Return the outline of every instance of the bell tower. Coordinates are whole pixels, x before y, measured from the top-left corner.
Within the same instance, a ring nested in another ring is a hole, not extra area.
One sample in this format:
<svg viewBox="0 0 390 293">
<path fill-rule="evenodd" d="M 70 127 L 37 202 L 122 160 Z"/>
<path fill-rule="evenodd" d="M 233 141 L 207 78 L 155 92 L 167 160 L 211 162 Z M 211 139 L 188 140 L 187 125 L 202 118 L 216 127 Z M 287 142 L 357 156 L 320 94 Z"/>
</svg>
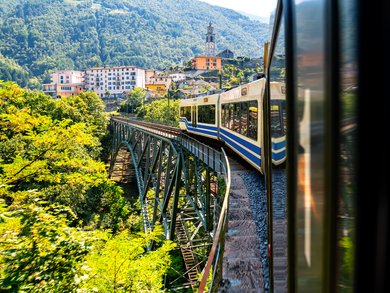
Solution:
<svg viewBox="0 0 390 293">
<path fill-rule="evenodd" d="M 211 57 L 215 57 L 216 53 L 215 39 L 215 35 L 213 31 L 214 29 L 211 22 L 210 21 L 208 28 L 207 26 L 206 43 L 205 52 L 205 56 Z"/>
</svg>

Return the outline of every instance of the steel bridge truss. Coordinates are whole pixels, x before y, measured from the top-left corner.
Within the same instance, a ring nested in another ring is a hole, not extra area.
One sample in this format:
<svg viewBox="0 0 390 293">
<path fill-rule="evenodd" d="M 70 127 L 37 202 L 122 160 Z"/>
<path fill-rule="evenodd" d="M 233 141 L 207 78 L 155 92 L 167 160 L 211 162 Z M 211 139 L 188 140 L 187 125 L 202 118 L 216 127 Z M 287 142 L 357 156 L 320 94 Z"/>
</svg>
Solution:
<svg viewBox="0 0 390 293">
<path fill-rule="evenodd" d="M 166 281 L 166 286 L 170 288 L 181 286 L 195 287 L 198 281 L 199 275 L 206 263 L 219 217 L 220 208 L 223 201 L 222 197 L 224 184 L 221 174 L 221 154 L 182 135 L 175 137 L 168 137 L 129 123 L 112 119 L 111 128 L 113 140 L 110 169 L 109 174 L 111 178 L 126 183 L 136 179 L 140 198 L 142 215 L 145 232 L 150 232 L 157 223 L 161 223 L 164 228 L 166 239 L 176 241 L 183 257 L 184 264 L 180 274 Z"/>
</svg>

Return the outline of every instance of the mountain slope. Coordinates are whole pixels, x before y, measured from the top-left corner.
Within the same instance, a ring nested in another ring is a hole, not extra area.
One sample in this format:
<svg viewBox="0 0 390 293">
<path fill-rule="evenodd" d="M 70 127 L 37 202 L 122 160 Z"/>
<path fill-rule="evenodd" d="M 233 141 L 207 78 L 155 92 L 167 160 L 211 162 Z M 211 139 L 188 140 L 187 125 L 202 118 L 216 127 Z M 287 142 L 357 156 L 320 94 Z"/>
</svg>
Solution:
<svg viewBox="0 0 390 293">
<path fill-rule="evenodd" d="M 218 52 L 228 48 L 237 54 L 255 57 L 262 55 L 262 45 L 266 38 L 267 25 L 252 20 L 232 10 L 214 6 L 195 0 L 29 0 L 0 0 L 0 55 L 13 60 L 32 75 L 47 81 L 49 71 L 56 69 L 79 69 L 99 65 L 133 65 L 149 68 L 161 68 L 179 61 L 181 57 L 190 57 L 202 53 L 204 49 L 204 36 L 210 20 L 215 28 Z"/>
</svg>

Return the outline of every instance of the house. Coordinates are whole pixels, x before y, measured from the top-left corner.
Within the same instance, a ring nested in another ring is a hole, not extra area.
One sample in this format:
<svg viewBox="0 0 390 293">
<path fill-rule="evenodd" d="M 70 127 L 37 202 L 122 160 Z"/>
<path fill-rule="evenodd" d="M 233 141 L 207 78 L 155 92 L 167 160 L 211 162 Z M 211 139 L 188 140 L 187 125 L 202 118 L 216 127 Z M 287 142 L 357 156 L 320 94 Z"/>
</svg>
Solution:
<svg viewBox="0 0 390 293">
<path fill-rule="evenodd" d="M 66 70 L 59 71 L 55 71 L 51 76 L 51 81 L 53 82 L 47 84 L 43 84 L 43 88 L 44 93 L 51 96 L 55 98 L 59 96 L 65 96 L 76 95 L 84 90 L 84 86 L 83 81 L 84 74 L 82 71 Z"/>
<path fill-rule="evenodd" d="M 228 49 L 226 49 L 217 54 L 217 57 L 220 57 L 224 59 L 229 59 L 227 58 L 233 59 L 234 57 L 234 53 L 230 50 Z"/>
</svg>

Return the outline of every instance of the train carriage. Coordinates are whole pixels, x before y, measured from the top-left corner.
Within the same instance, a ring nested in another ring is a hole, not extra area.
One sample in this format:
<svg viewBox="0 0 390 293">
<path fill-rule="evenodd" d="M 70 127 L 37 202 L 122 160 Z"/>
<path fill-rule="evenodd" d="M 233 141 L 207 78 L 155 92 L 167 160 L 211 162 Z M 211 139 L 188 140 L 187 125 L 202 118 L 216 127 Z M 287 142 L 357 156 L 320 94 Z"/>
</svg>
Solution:
<svg viewBox="0 0 390 293">
<path fill-rule="evenodd" d="M 179 127 L 182 129 L 195 134 L 213 138 L 218 139 L 218 107 L 219 94 L 213 95 L 191 99 L 185 99 L 180 102 L 180 112 Z"/>
<path fill-rule="evenodd" d="M 199 135 L 221 140 L 225 142 L 228 146 L 262 173 L 262 160 L 263 136 L 262 125 L 263 121 L 262 108 L 263 110 L 262 98 L 264 93 L 265 79 L 259 79 L 259 80 L 243 85 L 222 93 L 208 96 L 191 99 L 185 99 L 180 102 L 180 115 L 179 124 L 181 129 Z M 284 116 L 285 110 L 284 85 L 276 82 L 271 82 L 271 118 L 273 130 L 272 145 L 272 162 L 275 164 L 280 164 L 284 162 L 286 158 L 285 143 Z"/>
</svg>

